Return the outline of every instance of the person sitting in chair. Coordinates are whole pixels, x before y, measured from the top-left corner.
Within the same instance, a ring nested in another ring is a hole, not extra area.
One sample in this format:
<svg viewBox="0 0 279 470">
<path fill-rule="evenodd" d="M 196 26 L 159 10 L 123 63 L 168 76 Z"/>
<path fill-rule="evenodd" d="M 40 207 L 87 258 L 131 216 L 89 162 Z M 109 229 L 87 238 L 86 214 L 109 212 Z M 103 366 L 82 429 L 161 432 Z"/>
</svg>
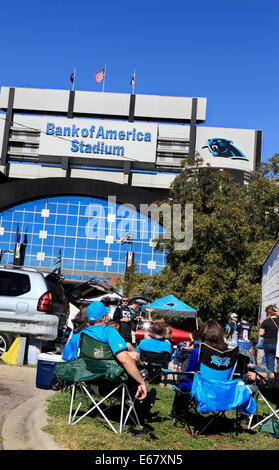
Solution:
<svg viewBox="0 0 279 470">
<path fill-rule="evenodd" d="M 112 352 L 126 371 L 129 377 L 137 383 L 137 390 L 135 396 L 140 402 L 144 401 L 147 396 L 147 387 L 134 361 L 128 353 L 128 347 L 123 337 L 119 334 L 117 330 L 108 326 L 109 319 L 108 314 L 109 310 L 101 301 L 94 301 L 87 308 L 87 318 L 90 326 L 83 329 L 82 333 L 86 334 L 100 342 L 106 343 L 109 345 Z"/>
<path fill-rule="evenodd" d="M 220 351 L 224 351 L 227 349 L 227 345 L 224 340 L 224 333 L 220 323 L 210 318 L 207 322 L 203 323 L 200 330 L 194 333 L 195 343 L 194 349 L 192 351 L 189 361 L 183 366 L 183 373 L 185 370 L 185 375 L 179 380 L 180 390 L 176 390 L 171 412 L 171 416 L 174 422 L 178 421 L 180 419 L 184 420 L 187 419 L 188 413 L 188 402 L 190 398 L 190 393 L 192 386 L 194 376 L 193 373 L 199 370 L 199 353 L 200 341 Z"/>
<path fill-rule="evenodd" d="M 166 330 L 164 326 L 159 322 L 155 321 L 150 324 L 148 333 L 149 337 L 142 340 L 139 344 L 136 349 L 136 359 L 139 360 L 141 352 L 168 353 L 169 363 L 172 359 L 172 351 L 171 347 L 170 342 L 165 340 Z"/>
</svg>

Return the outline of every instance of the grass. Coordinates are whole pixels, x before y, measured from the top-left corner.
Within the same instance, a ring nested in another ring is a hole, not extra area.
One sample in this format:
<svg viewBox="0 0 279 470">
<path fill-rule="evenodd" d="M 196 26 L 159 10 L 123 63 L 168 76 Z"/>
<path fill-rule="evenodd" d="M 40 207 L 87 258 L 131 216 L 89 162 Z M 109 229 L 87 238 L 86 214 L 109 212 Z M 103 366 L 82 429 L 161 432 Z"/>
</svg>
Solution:
<svg viewBox="0 0 279 470">
<path fill-rule="evenodd" d="M 70 401 L 70 392 L 56 392 L 49 401 L 48 410 L 48 423 L 44 430 L 53 436 L 54 440 L 64 449 L 75 450 L 94 450 L 98 451 L 115 450 L 142 450 L 149 451 L 164 450 L 168 451 L 173 450 L 254 450 L 279 450 L 279 440 L 267 433 L 259 432 L 257 427 L 254 431 L 247 430 L 247 424 L 243 423 L 240 432 L 236 435 L 232 425 L 232 420 L 235 415 L 232 411 L 227 413 L 228 419 L 208 428 L 208 434 L 195 439 L 188 431 L 187 427 L 180 424 L 174 425 L 171 420 L 170 413 L 174 396 L 174 392 L 168 388 L 157 386 L 157 396 L 155 404 L 152 409 L 150 419 L 145 423 L 143 432 L 136 436 L 126 430 L 121 434 L 114 434 L 102 418 L 88 416 L 75 425 L 68 425 L 68 417 Z M 263 403 L 259 401 L 259 415 L 263 414 L 268 411 Z"/>
</svg>

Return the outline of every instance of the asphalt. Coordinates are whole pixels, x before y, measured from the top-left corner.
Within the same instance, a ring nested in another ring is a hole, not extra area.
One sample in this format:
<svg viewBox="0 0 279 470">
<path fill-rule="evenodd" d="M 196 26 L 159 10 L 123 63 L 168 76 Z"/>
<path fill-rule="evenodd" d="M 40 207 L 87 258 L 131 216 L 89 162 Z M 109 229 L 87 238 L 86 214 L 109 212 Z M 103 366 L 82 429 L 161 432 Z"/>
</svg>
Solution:
<svg viewBox="0 0 279 470">
<path fill-rule="evenodd" d="M 47 416 L 46 411 L 47 403 L 47 399 L 56 393 L 50 390 L 36 389 L 34 395 L 12 410 L 5 418 L 2 428 L 2 442 L 3 450 L 62 450 L 54 441 L 52 437 L 42 429 L 47 423 Z M 4 381 L 6 378 L 10 380 L 14 378 L 17 380 L 21 377 L 35 379 L 36 369 L 32 368 L 11 366 L 9 367 L 1 367 L 1 377 Z"/>
</svg>

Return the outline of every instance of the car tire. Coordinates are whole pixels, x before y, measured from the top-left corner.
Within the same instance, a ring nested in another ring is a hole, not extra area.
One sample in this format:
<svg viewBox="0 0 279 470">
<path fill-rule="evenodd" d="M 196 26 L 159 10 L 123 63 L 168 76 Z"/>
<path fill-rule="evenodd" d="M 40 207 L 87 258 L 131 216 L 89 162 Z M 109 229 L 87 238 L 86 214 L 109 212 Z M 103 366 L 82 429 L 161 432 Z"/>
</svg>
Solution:
<svg viewBox="0 0 279 470">
<path fill-rule="evenodd" d="M 8 351 L 13 343 L 14 341 L 14 337 L 8 333 L 0 332 L 0 357 L 1 357 L 3 353 Z"/>
</svg>

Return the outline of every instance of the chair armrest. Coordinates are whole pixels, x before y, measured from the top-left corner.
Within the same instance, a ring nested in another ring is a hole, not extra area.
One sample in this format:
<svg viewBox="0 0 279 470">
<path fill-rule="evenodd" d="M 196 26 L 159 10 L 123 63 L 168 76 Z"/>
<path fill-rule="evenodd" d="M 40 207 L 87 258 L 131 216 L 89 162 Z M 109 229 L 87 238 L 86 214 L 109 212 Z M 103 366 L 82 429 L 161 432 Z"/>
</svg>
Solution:
<svg viewBox="0 0 279 470">
<path fill-rule="evenodd" d="M 185 372 L 177 371 L 175 370 L 162 368 L 162 370 L 164 373 L 177 375 L 181 375 L 185 376 L 186 374 Z"/>
<path fill-rule="evenodd" d="M 184 376 L 188 374 L 194 374 L 199 372 L 196 371 L 186 371 L 188 372 L 177 371 L 170 369 L 166 369 L 162 368 L 162 370 L 164 373 L 171 374 L 179 376 Z"/>
</svg>

